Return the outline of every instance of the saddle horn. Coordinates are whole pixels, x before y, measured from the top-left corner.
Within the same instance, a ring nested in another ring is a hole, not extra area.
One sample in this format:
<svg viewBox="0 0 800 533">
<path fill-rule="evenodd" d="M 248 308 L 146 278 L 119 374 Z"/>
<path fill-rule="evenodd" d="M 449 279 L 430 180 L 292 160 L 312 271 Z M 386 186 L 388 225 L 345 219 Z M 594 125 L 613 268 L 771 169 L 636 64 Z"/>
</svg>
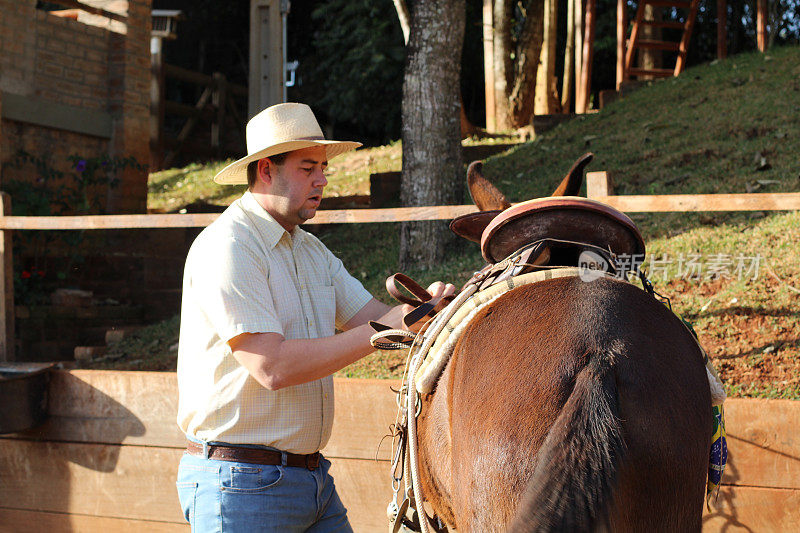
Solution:
<svg viewBox="0 0 800 533">
<path fill-rule="evenodd" d="M 583 182 L 585 168 L 592 160 L 594 156 L 593 153 L 587 153 L 578 158 L 567 173 L 565 177 L 551 196 L 578 196 Z"/>
</svg>

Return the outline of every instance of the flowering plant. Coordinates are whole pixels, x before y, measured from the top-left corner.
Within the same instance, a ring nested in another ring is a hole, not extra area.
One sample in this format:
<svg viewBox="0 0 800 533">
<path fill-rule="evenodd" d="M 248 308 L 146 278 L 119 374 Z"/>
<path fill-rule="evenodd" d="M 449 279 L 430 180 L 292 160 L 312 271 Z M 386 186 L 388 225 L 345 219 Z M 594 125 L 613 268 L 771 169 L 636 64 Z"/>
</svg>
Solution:
<svg viewBox="0 0 800 533">
<path fill-rule="evenodd" d="M 103 214 L 109 191 L 119 185 L 119 172 L 127 168 L 144 169 L 133 157 L 86 157 L 75 155 L 67 157 L 69 170 L 63 170 L 67 165 L 61 164 L 56 168 L 49 156 L 37 156 L 20 150 L 7 165 L 10 169 L 31 170 L 32 179 L 5 179 L 1 188 L 12 197 L 12 214 L 24 216 L 74 215 Z M 26 268 L 14 273 L 15 294 L 17 302 L 24 305 L 44 303 L 49 289 L 56 283 L 63 283 L 71 273 L 75 264 L 84 261 L 80 246 L 84 240 L 84 231 L 30 231 L 24 233 L 25 239 L 14 239 L 15 253 L 15 264 L 24 264 Z M 66 250 L 66 261 L 53 262 L 49 267 L 45 267 L 45 258 L 53 255 L 54 250 Z"/>
</svg>

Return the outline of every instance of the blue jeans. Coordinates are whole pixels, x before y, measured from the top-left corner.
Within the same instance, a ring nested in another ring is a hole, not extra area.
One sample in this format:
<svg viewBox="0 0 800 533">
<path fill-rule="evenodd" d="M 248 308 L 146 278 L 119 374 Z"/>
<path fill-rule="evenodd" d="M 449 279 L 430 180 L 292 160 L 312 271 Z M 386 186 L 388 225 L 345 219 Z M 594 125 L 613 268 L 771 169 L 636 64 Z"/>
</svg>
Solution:
<svg viewBox="0 0 800 533">
<path fill-rule="evenodd" d="M 193 533 L 218 532 L 234 533 L 269 532 L 352 532 L 347 517 L 347 512 L 336 492 L 333 478 L 329 475 L 330 461 L 321 457 L 319 468 L 312 471 L 305 468 L 244 463 L 206 459 L 184 453 L 180 462 L 176 484 L 181 506 Z"/>
</svg>

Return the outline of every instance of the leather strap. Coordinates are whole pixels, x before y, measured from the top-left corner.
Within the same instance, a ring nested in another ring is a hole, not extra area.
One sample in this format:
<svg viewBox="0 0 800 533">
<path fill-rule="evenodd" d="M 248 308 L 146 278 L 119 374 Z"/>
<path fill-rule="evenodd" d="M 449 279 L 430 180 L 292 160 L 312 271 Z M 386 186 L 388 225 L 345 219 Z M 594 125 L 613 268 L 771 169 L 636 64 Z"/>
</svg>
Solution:
<svg viewBox="0 0 800 533">
<path fill-rule="evenodd" d="M 318 468 L 321 456 L 319 452 L 305 455 L 258 448 L 252 448 L 237 446 L 208 444 L 208 459 L 267 465 L 281 465 L 304 468 L 311 470 Z M 203 445 L 192 441 L 188 441 L 186 451 L 191 455 L 204 457 Z M 284 453 L 286 458 L 285 465 L 282 459 Z"/>
<path fill-rule="evenodd" d="M 387 278 L 386 283 L 386 287 L 387 291 L 393 298 L 402 303 L 417 306 L 431 299 L 431 295 L 415 281 L 407 275 L 401 273 L 397 273 Z M 397 285 L 405 289 L 415 297 L 411 298 L 401 292 Z"/>
</svg>

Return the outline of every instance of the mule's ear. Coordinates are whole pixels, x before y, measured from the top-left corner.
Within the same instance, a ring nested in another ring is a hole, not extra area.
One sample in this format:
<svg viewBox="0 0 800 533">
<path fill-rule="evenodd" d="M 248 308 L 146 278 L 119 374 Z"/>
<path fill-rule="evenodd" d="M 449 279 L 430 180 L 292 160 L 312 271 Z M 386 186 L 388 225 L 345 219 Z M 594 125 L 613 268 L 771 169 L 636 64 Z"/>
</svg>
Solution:
<svg viewBox="0 0 800 533">
<path fill-rule="evenodd" d="M 505 210 L 511 205 L 500 191 L 482 175 L 482 161 L 473 161 L 468 168 L 467 177 L 468 187 L 473 201 L 480 211 Z"/>
<path fill-rule="evenodd" d="M 567 174 L 558 187 L 550 196 L 576 196 L 579 194 L 583 180 L 585 168 L 593 158 L 593 153 L 586 153 L 577 160 L 570 169 Z"/>
</svg>

